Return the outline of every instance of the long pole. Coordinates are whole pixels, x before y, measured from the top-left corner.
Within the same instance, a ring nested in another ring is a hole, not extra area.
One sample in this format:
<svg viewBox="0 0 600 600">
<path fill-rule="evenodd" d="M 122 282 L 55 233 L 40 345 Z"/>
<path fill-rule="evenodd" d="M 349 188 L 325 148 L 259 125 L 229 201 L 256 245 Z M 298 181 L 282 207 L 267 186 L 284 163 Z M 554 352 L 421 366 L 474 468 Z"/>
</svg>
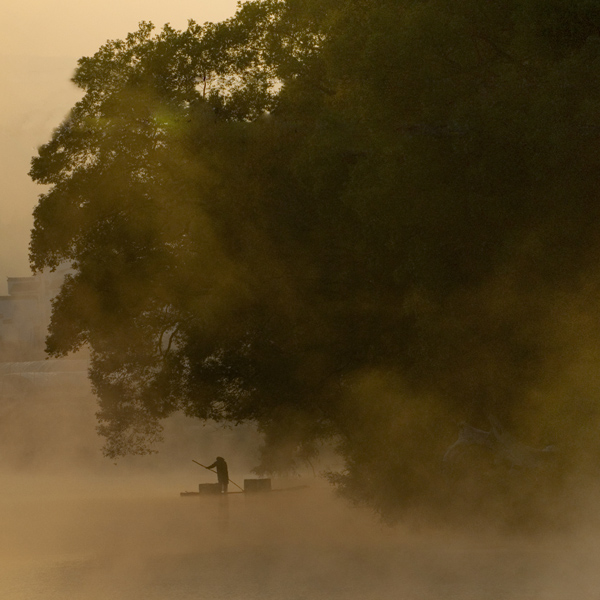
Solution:
<svg viewBox="0 0 600 600">
<path fill-rule="evenodd" d="M 215 471 L 213 470 L 193 459 L 191 461 L 202 467 L 214 473 Z M 228 481 L 237 487 L 243 492 L 244 492 L 243 488 L 242 488 L 236 483 L 230 479 L 228 479 Z"/>
</svg>

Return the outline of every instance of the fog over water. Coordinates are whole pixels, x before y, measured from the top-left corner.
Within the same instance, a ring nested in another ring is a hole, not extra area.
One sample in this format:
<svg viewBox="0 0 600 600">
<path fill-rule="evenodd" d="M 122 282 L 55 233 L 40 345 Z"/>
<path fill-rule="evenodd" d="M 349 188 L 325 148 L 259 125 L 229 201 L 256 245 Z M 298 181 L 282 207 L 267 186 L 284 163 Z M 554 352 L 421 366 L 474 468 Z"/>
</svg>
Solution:
<svg viewBox="0 0 600 600">
<path fill-rule="evenodd" d="M 596 598 L 599 581 L 597 536 L 588 533 L 524 538 L 499 535 L 486 530 L 463 533 L 404 524 L 391 529 L 377 522 L 372 515 L 350 507 L 333 498 L 330 491 L 319 486 L 255 496 L 231 494 L 227 497 L 178 498 L 176 477 L 120 479 L 65 477 L 14 478 L 5 480 L 10 490 L 0 501 L 0 517 L 2 522 L 0 596 L 8 600 L 69 598 L 88 599 L 242 599 L 411 598 L 428 599 L 451 598 L 502 598 L 529 599 Z"/>
<path fill-rule="evenodd" d="M 68 599 L 164 600 L 177 599 L 374 599 L 389 598 L 423 599 L 595 599 L 600 581 L 600 545 L 597 534 L 600 524 L 591 500 L 586 510 L 579 504 L 577 524 L 526 534 L 494 530 L 494 523 L 474 523 L 459 529 L 441 521 L 434 524 L 414 513 L 392 527 L 383 523 L 373 513 L 340 500 L 324 480 L 305 471 L 302 477 L 273 481 L 274 492 L 262 494 L 231 493 L 226 496 L 180 497 L 180 491 L 194 491 L 199 482 L 213 482 L 216 478 L 190 461 L 212 460 L 217 452 L 228 458 L 232 480 L 241 483 L 250 473 L 258 442 L 251 429 L 229 430 L 180 418 L 168 422 L 161 454 L 124 459 L 116 464 L 100 457 L 100 443 L 94 432 L 93 400 L 73 403 L 73 387 L 22 397 L 12 411 L 4 409 L 2 422 L 14 435 L 2 437 L 0 519 L 0 596 L 3 600 Z M 333 467 L 324 460 L 315 465 L 316 471 Z"/>
</svg>

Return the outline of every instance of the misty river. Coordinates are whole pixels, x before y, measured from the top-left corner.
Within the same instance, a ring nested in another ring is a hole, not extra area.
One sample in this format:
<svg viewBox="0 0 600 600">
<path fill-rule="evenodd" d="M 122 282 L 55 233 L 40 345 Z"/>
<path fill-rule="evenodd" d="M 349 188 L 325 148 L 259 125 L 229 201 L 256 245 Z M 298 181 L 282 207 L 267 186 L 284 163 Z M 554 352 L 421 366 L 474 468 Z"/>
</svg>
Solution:
<svg viewBox="0 0 600 600">
<path fill-rule="evenodd" d="M 367 512 L 340 501 L 320 482 L 301 489 L 260 494 L 231 494 L 227 496 L 180 497 L 174 474 L 159 489 L 146 479 L 114 481 L 75 479 L 37 480 L 20 477 L 8 479 L 0 505 L 0 597 L 4 600 L 104 599 L 127 600 L 226 600 L 433 599 L 597 599 L 600 580 L 600 549 L 595 535 L 556 534 L 532 537 L 500 535 L 476 526 L 467 534 L 427 527 L 422 522 L 388 527 Z"/>
</svg>

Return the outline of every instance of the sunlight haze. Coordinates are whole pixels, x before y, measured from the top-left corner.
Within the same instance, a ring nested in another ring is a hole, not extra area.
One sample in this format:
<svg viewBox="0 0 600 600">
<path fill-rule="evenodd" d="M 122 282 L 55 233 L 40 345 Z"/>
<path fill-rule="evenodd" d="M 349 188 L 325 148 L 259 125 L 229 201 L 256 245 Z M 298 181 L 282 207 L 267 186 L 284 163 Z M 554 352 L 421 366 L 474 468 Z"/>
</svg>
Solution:
<svg viewBox="0 0 600 600">
<path fill-rule="evenodd" d="M 221 21 L 233 15 L 237 4 L 234 0 L 182 0 L 173 2 L 141 1 L 76 2 L 72 0 L 64 0 L 51 3 L 31 0 L 6 0 L 0 4 L 0 73 L 2 84 L 0 99 L 0 147 L 2 187 L 0 197 L 0 295 L 6 294 L 6 277 L 29 275 L 28 254 L 29 235 L 32 225 L 32 211 L 42 189 L 31 182 L 28 177 L 29 163 L 37 147 L 49 140 L 52 131 L 62 120 L 81 95 L 70 80 L 79 58 L 92 54 L 109 39 L 120 39 L 136 29 L 140 21 L 151 21 L 159 30 L 166 22 L 178 29 L 186 28 L 189 18 L 201 23 L 208 21 Z"/>
</svg>

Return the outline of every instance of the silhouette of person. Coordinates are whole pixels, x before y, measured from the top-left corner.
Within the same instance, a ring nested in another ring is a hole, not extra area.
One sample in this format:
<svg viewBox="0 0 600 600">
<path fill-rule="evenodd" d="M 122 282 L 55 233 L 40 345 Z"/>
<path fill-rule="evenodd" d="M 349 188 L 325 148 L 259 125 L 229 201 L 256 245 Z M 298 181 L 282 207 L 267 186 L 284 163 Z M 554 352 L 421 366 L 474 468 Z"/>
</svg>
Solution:
<svg viewBox="0 0 600 600">
<path fill-rule="evenodd" d="M 226 461 L 221 457 L 217 457 L 215 462 L 206 468 L 212 469 L 216 467 L 218 482 L 221 487 L 221 493 L 227 493 L 229 480 L 228 473 L 228 469 Z"/>
</svg>

